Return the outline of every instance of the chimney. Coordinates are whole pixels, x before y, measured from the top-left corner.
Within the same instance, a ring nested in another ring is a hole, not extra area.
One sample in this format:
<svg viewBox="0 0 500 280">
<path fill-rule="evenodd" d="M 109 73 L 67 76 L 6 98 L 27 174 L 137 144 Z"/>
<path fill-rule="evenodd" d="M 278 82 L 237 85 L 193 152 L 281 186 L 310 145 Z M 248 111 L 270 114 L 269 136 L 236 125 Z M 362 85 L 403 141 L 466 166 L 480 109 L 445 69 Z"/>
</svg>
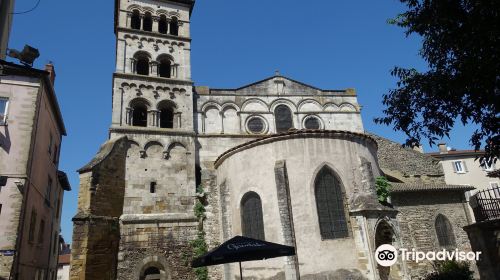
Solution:
<svg viewBox="0 0 500 280">
<path fill-rule="evenodd" d="M 448 152 L 446 143 L 440 143 L 438 144 L 439 152 L 442 153 L 446 153 Z"/>
<path fill-rule="evenodd" d="M 46 70 L 49 74 L 49 78 L 52 84 L 53 87 L 55 83 L 55 81 L 56 75 L 54 66 L 51 61 L 49 63 L 45 65 L 45 72 Z"/>
<path fill-rule="evenodd" d="M 418 152 L 420 153 L 424 153 L 424 150 L 422 145 L 420 144 L 415 146 L 414 145 L 413 150 Z"/>
</svg>

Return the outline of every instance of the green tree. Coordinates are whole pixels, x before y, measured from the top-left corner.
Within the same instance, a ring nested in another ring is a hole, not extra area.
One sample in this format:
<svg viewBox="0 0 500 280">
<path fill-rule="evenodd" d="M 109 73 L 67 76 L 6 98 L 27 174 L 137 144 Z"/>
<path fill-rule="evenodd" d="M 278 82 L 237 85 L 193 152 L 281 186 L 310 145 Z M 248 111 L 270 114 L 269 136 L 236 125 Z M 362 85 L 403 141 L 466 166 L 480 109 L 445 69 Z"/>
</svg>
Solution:
<svg viewBox="0 0 500 280">
<path fill-rule="evenodd" d="M 422 45 L 420 54 L 428 64 L 428 71 L 424 72 L 397 67 L 392 70 L 391 74 L 399 79 L 396 89 L 391 90 L 383 96 L 384 116 L 375 119 L 376 123 L 391 125 L 397 130 L 403 131 L 407 136 L 406 146 L 414 146 L 421 142 L 421 138 L 427 138 L 431 146 L 445 136 L 449 137 L 449 133 L 458 118 L 464 124 L 476 124 L 478 127 L 469 138 L 471 143 L 478 151 L 483 145 L 489 161 L 495 156 L 499 158 L 500 125 L 500 1 L 496 0 L 400 0 L 408 9 L 389 22 L 405 29 L 406 36 L 416 34 L 422 37 Z"/>
<path fill-rule="evenodd" d="M 473 273 L 470 269 L 470 264 L 466 262 L 448 261 L 436 261 L 433 263 L 434 271 L 426 276 L 423 280 L 474 280 Z"/>
<path fill-rule="evenodd" d="M 379 202 L 387 202 L 387 199 L 390 195 L 390 190 L 391 186 L 386 177 L 381 176 L 376 178 L 376 191 Z"/>
</svg>

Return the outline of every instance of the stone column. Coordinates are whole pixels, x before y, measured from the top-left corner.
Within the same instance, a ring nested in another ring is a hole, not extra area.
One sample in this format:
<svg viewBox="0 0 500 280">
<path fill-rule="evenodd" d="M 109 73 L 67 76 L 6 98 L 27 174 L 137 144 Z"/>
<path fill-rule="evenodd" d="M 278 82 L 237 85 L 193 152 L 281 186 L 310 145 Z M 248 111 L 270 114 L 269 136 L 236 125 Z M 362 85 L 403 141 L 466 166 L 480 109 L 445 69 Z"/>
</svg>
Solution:
<svg viewBox="0 0 500 280">
<path fill-rule="evenodd" d="M 159 62 L 155 61 L 151 61 L 150 64 L 150 73 L 151 71 L 150 75 L 153 76 L 159 76 L 158 67 Z"/>
<path fill-rule="evenodd" d="M 278 205 L 283 237 L 285 245 L 296 247 L 295 235 L 293 223 L 293 217 L 289 187 L 289 185 L 285 161 L 277 161 L 275 165 L 275 177 L 278 199 Z M 297 256 L 286 257 L 285 272 L 285 280 L 296 280 L 300 279 L 299 265 Z"/>
<path fill-rule="evenodd" d="M 152 32 L 158 32 L 159 30 L 159 23 L 158 25 L 159 21 L 159 17 L 153 16 L 152 17 Z"/>
<path fill-rule="evenodd" d="M 219 114 L 221 118 L 221 134 L 224 134 L 224 120 L 225 116 L 223 111 L 220 111 Z"/>
<path fill-rule="evenodd" d="M 178 69 L 179 64 L 172 64 L 171 71 L 171 78 L 179 78 L 177 77 Z"/>
<path fill-rule="evenodd" d="M 161 115 L 160 111 L 156 110 L 150 110 L 149 109 L 148 114 L 150 117 L 150 125 L 154 127 L 159 127 L 159 123 L 160 113 Z"/>
<path fill-rule="evenodd" d="M 133 110 L 134 112 L 133 108 L 127 107 L 126 110 L 126 124 L 128 125 L 132 125 L 133 121 Z"/>
<path fill-rule="evenodd" d="M 126 19 L 126 27 L 131 28 L 131 20 L 132 12 L 127 12 Z"/>
<path fill-rule="evenodd" d="M 181 118 L 182 120 L 181 116 L 182 118 L 182 112 L 175 112 L 174 115 L 174 119 L 178 120 L 177 121 L 177 127 L 174 126 L 173 128 L 180 128 L 182 127 L 182 123 Z"/>
<path fill-rule="evenodd" d="M 130 72 L 132 73 L 136 73 L 136 64 L 137 60 L 134 58 L 130 58 Z"/>
</svg>

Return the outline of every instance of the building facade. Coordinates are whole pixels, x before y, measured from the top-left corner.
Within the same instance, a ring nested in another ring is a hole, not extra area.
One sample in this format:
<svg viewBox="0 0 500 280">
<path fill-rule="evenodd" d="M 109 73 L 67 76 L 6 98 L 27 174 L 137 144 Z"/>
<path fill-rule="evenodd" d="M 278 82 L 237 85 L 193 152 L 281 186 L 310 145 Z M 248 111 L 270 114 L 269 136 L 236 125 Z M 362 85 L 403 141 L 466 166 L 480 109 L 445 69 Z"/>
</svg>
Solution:
<svg viewBox="0 0 500 280">
<path fill-rule="evenodd" d="M 484 151 L 462 150 L 448 149 L 446 144 L 439 144 L 439 152 L 429 153 L 429 155 L 441 161 L 445 175 L 445 181 L 449 184 L 465 184 L 474 186 L 477 192 L 488 188 L 498 187 L 500 185 L 500 181 L 496 178 L 488 176 L 488 173 L 493 171 L 497 168 L 495 161 L 489 164 L 481 165 L 480 157 L 484 155 Z"/>
<path fill-rule="evenodd" d="M 2 0 L 0 3 L 0 59 L 6 59 L 7 50 L 11 28 L 13 16 L 14 0 Z"/>
<path fill-rule="evenodd" d="M 53 87 L 55 73 L 52 65 L 47 65 L 47 72 L 0 61 L 3 67 L 3 74 L 0 80 L 0 181 L 0 279 L 55 279 L 55 273 L 57 269 L 58 241 L 63 192 L 70 189 L 66 174 L 58 169 L 62 138 L 66 133 L 63 121 Z"/>
<path fill-rule="evenodd" d="M 193 256 L 192 241 L 203 236 L 210 249 L 237 234 L 295 246 L 297 256 L 243 264 L 244 275 L 252 279 L 406 279 L 417 279 L 432 269 L 429 263 L 401 262 L 389 269 L 377 266 L 374 257 L 375 248 L 383 244 L 427 250 L 446 248 L 471 249 L 462 227 L 467 222 L 464 194 L 471 186 L 446 185 L 441 167 L 436 160 L 383 138 L 365 133 L 356 93 L 353 89 L 325 90 L 276 74 L 266 79 L 234 89 L 221 89 L 192 85 L 190 63 L 191 41 L 189 27 L 194 0 L 116 0 L 115 20 L 117 45 L 116 71 L 113 76 L 112 102 L 113 106 L 109 140 L 103 144 L 95 157 L 81 169 L 78 210 L 74 218 L 73 244 L 70 279 L 197 279 L 189 264 Z M 375 178 L 382 175 L 388 176 L 395 186 L 391 204 L 379 204 L 376 194 Z M 210 279 L 238 279 L 239 272 L 232 264 L 209 268 Z M 196 216 L 194 209 L 197 201 L 205 206 L 205 217 Z"/>
</svg>

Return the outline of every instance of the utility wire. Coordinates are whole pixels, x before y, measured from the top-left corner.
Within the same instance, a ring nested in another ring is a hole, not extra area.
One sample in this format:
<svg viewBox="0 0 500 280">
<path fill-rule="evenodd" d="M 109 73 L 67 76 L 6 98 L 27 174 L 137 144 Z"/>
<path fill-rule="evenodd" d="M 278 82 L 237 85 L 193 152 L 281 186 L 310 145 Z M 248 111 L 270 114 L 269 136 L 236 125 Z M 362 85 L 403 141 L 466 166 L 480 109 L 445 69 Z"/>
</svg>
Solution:
<svg viewBox="0 0 500 280">
<path fill-rule="evenodd" d="M 39 5 L 41 1 L 42 0 L 38 0 L 35 6 L 32 8 L 26 11 L 20 12 L 14 12 L 10 14 L 12 14 L 16 15 L 19 14 L 24 14 L 34 11 Z"/>
</svg>

